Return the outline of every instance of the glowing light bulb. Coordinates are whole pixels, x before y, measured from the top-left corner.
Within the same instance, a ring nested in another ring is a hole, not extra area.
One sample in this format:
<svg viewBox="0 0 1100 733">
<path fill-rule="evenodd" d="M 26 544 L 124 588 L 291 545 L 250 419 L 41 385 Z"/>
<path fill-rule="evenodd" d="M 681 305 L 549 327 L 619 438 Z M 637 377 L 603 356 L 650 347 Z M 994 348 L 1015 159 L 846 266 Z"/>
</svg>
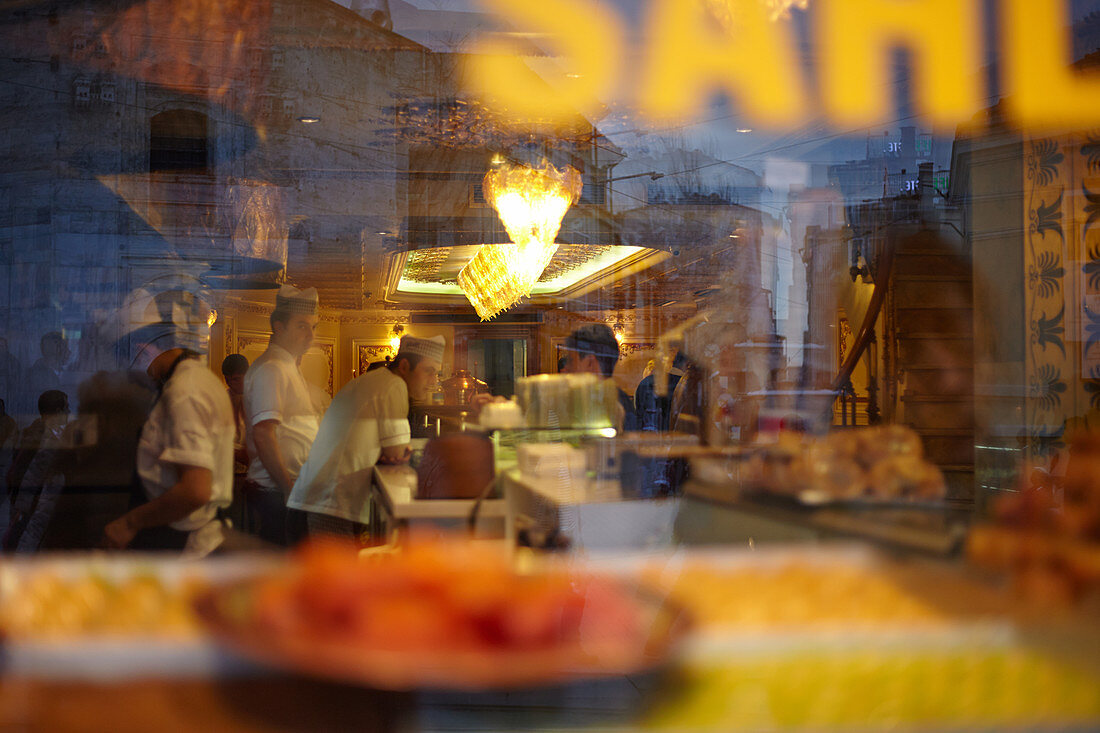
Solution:
<svg viewBox="0 0 1100 733">
<path fill-rule="evenodd" d="M 580 173 L 570 166 L 559 169 L 544 161 L 539 168 L 517 165 L 503 165 L 488 172 L 483 183 L 486 199 L 493 205 L 511 240 L 509 244 L 483 245 L 457 276 L 458 283 L 482 320 L 488 320 L 528 295 L 557 251 L 555 240 L 565 214 L 580 195 L 582 184 Z"/>
</svg>

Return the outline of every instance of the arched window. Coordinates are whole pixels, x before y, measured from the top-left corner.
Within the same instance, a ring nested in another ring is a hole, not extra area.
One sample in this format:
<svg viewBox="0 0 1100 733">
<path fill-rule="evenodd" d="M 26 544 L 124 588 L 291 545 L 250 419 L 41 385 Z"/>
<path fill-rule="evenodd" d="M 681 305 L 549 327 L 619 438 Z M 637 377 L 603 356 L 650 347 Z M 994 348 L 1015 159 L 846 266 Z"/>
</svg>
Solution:
<svg viewBox="0 0 1100 733">
<path fill-rule="evenodd" d="M 160 171 L 179 171 L 206 172 L 209 164 L 208 153 L 208 119 L 206 115 L 195 111 L 178 109 L 166 111 L 151 117 L 150 124 L 149 170 L 153 172 Z"/>
</svg>

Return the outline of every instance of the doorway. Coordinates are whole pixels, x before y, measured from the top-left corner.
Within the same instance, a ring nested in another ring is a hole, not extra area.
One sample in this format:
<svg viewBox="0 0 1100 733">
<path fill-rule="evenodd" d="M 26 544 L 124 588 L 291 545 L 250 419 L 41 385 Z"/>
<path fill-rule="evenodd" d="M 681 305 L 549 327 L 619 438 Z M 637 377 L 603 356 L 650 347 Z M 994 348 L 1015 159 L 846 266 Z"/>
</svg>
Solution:
<svg viewBox="0 0 1100 733">
<path fill-rule="evenodd" d="M 487 324 L 466 328 L 456 328 L 455 339 L 455 369 L 467 369 L 471 374 L 487 383 L 492 394 L 496 396 L 511 397 L 515 394 L 517 380 L 537 371 L 538 357 L 537 326 L 510 324 Z"/>
<path fill-rule="evenodd" d="M 527 345 L 525 339 L 509 339 L 488 338 L 471 340 L 468 344 L 467 360 L 469 370 L 477 377 L 489 384 L 490 392 L 495 396 L 511 397 L 515 392 L 516 380 L 527 375 Z"/>
</svg>

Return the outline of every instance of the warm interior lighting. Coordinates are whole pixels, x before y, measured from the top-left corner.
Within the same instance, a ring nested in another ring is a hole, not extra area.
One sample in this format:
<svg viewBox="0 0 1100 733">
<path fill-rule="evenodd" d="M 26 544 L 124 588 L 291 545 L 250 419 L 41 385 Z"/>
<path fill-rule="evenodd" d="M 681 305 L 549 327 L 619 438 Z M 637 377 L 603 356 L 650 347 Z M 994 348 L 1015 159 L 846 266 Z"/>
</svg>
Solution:
<svg viewBox="0 0 1100 733">
<path fill-rule="evenodd" d="M 507 165 L 488 171 L 483 186 L 486 199 L 493 205 L 511 240 L 508 244 L 483 245 L 459 273 L 456 280 L 482 320 L 487 320 L 512 306 L 522 298 L 528 296 L 558 248 L 555 242 L 564 215 L 581 194 L 582 182 L 579 172 L 570 166 L 559 169 L 544 161 L 540 167 L 533 168 L 521 165 Z"/>
<path fill-rule="evenodd" d="M 404 332 L 404 327 L 400 324 L 395 324 L 393 328 L 393 335 L 390 340 L 390 346 L 395 354 L 398 352 L 400 346 L 401 338 Z"/>
<path fill-rule="evenodd" d="M 618 344 L 622 344 L 624 339 L 625 325 L 620 321 L 618 321 L 613 325 L 612 330 L 615 338 Z"/>
<path fill-rule="evenodd" d="M 655 258 L 668 255 L 657 251 L 635 246 L 609 245 L 593 256 L 585 258 L 576 265 L 565 268 L 550 278 L 546 271 L 532 289 L 531 296 L 559 296 L 563 291 L 574 287 L 586 280 L 603 276 L 609 277 L 633 258 L 640 256 Z M 445 275 L 414 276 L 407 264 L 400 277 L 397 292 L 404 295 L 456 296 L 465 297 L 465 293 L 454 280 L 453 276 L 449 278 Z M 468 262 L 479 247 L 473 246 L 469 254 L 458 255 L 463 263 Z M 560 247 L 555 257 L 561 257 Z"/>
</svg>

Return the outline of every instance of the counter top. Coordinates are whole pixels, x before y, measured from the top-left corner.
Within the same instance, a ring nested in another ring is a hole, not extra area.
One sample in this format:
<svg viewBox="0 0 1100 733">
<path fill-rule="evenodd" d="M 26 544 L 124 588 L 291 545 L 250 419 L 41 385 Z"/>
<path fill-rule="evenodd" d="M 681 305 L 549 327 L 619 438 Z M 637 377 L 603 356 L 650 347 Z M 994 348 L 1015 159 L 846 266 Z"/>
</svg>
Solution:
<svg viewBox="0 0 1100 733">
<path fill-rule="evenodd" d="M 416 499 L 417 472 L 407 465 L 376 465 L 374 469 L 374 483 L 376 495 L 385 511 L 396 520 L 433 519 L 464 519 L 468 517 L 476 500 L 466 499 Z M 488 499 L 483 502 L 479 513 L 483 517 L 504 517 L 506 510 L 504 499 Z"/>
<path fill-rule="evenodd" d="M 941 509 L 917 505 L 911 508 L 894 502 L 877 507 L 874 502 L 816 506 L 801 504 L 792 497 L 772 496 L 767 494 L 743 495 L 727 486 L 692 480 L 684 485 L 684 511 L 678 518 L 677 534 L 688 544 L 733 543 L 755 536 L 758 541 L 768 535 L 784 542 L 841 538 L 866 540 L 893 549 L 937 556 L 952 556 L 960 550 L 965 539 L 967 526 L 966 514 L 945 505 Z M 771 529 L 763 529 L 761 522 L 768 524 Z"/>
</svg>

